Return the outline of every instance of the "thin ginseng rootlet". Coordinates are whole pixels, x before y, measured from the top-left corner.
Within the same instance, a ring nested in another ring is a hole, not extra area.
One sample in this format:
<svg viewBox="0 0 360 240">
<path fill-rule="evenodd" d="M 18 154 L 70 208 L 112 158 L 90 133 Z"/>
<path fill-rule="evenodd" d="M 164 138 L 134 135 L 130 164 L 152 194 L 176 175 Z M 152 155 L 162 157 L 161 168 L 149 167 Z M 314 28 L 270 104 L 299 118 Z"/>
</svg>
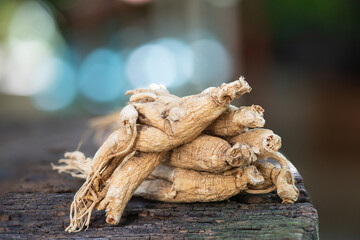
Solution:
<svg viewBox="0 0 360 240">
<path fill-rule="evenodd" d="M 241 192 L 252 194 L 268 193 L 277 189 L 277 193 L 284 203 L 293 203 L 297 200 L 299 192 L 294 183 L 289 161 L 278 151 L 281 147 L 281 138 L 270 130 L 263 128 L 265 121 L 263 117 L 264 110 L 258 105 L 237 107 L 230 105 L 231 101 L 252 90 L 242 76 L 237 81 L 206 89 L 199 94 L 180 98 L 172 94 L 163 86 L 153 84 L 146 88 L 139 88 L 126 92 L 130 97 L 129 104 L 119 112 L 94 119 L 90 122 L 90 127 L 96 132 L 95 136 L 98 142 L 104 133 L 111 132 L 91 159 L 78 151 L 65 153 L 65 158 L 59 160 L 60 166 L 53 165 L 53 169 L 70 174 L 74 177 L 85 179 L 84 183 L 74 196 L 70 211 L 70 223 L 65 231 L 76 232 L 89 227 L 93 209 L 106 210 L 106 223 L 117 225 L 129 200 L 134 195 L 148 199 L 169 202 L 208 202 L 225 200 Z M 270 158 L 278 162 L 279 167 L 265 160 Z"/>
</svg>

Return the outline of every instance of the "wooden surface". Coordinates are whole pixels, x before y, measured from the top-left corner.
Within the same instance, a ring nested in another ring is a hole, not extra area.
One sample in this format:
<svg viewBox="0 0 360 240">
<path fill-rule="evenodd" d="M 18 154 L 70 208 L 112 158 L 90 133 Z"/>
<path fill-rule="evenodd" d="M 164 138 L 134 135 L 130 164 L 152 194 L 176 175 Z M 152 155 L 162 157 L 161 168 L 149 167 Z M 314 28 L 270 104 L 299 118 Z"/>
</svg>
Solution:
<svg viewBox="0 0 360 240">
<path fill-rule="evenodd" d="M 36 151 L 29 150 L 26 154 L 28 159 L 35 159 L 30 163 L 25 164 L 24 176 L 12 186 L 2 198 L 0 214 L 0 239 L 39 239 L 74 238 L 78 239 L 89 238 L 99 239 L 128 238 L 134 239 L 211 238 L 284 239 L 318 239 L 318 215 L 306 192 L 300 175 L 293 169 L 297 186 L 301 192 L 299 199 L 294 205 L 283 205 L 275 193 L 260 195 L 252 195 L 240 194 L 227 201 L 212 203 L 173 204 L 150 201 L 139 198 L 133 198 L 126 207 L 123 217 L 119 225 L 113 226 L 106 224 L 103 210 L 95 212 L 89 229 L 80 233 L 70 234 L 63 231 L 69 222 L 69 207 L 75 192 L 83 184 L 81 180 L 74 179 L 65 174 L 58 174 L 50 169 L 50 162 L 55 162 L 57 158 L 61 157 L 61 152 L 79 139 L 78 135 L 84 127 L 79 120 L 51 120 L 40 123 L 36 121 L 31 123 L 31 128 L 38 127 L 41 131 L 38 135 L 47 134 L 51 136 L 33 142 L 29 136 L 17 139 L 18 149 L 31 147 L 40 144 Z M 10 159 L 21 165 L 20 154 L 9 154 Z M 1 150 L 11 151 L 11 147 Z M 66 150 L 73 150 L 74 147 Z"/>
</svg>

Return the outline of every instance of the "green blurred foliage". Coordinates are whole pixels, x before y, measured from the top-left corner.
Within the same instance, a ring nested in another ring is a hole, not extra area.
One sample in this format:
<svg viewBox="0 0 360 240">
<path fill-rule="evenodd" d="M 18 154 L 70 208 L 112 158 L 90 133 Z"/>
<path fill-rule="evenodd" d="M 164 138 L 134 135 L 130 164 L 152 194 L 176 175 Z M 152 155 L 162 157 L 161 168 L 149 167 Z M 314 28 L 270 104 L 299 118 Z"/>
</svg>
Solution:
<svg viewBox="0 0 360 240">
<path fill-rule="evenodd" d="M 12 0 L 4 0 L 0 1 L 0 42 L 4 41 L 5 37 L 6 38 L 9 25 L 12 16 L 18 6 L 21 2 L 22 1 Z"/>
<path fill-rule="evenodd" d="M 316 32 L 323 34 L 329 34 L 350 35 L 357 38 L 360 36 L 358 31 L 354 31 L 359 22 L 359 4 L 357 1 L 347 0 L 310 0 L 294 1 L 275 0 L 271 1 L 266 1 L 266 7 L 268 10 L 268 16 L 271 22 L 270 26 L 272 27 L 275 40 L 285 40 L 291 38 L 295 38 L 304 34 Z"/>
</svg>

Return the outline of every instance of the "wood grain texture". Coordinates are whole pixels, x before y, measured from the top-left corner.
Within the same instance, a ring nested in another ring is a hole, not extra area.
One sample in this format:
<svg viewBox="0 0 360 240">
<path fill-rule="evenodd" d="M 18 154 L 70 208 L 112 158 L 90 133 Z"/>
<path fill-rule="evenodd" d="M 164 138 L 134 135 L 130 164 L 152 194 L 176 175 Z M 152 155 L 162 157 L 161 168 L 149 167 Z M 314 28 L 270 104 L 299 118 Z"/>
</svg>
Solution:
<svg viewBox="0 0 360 240">
<path fill-rule="evenodd" d="M 13 192 L 6 194 L 3 198 L 0 219 L 0 239 L 61 238 L 92 238 L 97 239 L 124 238 L 141 239 L 224 238 L 293 239 L 318 239 L 317 213 L 304 189 L 300 175 L 295 172 L 295 179 L 298 187 L 301 192 L 298 202 L 292 205 L 280 204 L 281 200 L 275 193 L 260 195 L 239 194 L 228 201 L 211 203 L 172 204 L 150 201 L 139 198 L 132 198 L 126 208 L 119 225 L 115 226 L 106 225 L 104 211 L 97 211 L 93 216 L 93 220 L 88 231 L 72 234 L 63 231 L 69 222 L 68 214 L 71 201 L 75 192 L 81 181 L 70 178 L 64 174 L 59 176 L 47 166 L 39 166 L 26 176 Z"/>
</svg>

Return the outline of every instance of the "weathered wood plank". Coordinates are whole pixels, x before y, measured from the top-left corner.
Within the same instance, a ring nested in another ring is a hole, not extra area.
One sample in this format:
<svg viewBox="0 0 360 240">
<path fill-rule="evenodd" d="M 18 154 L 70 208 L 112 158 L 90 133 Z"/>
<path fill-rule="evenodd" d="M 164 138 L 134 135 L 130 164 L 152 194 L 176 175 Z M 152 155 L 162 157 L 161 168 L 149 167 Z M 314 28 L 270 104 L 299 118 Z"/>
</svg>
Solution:
<svg viewBox="0 0 360 240">
<path fill-rule="evenodd" d="M 8 238 L 19 238 L 23 239 L 27 237 L 62 238 L 66 237 L 81 238 L 121 237 L 156 238 L 173 237 L 177 238 L 200 237 L 247 237 L 276 238 L 307 239 L 316 238 L 316 220 L 317 214 L 311 203 L 297 203 L 293 205 L 283 205 L 275 203 L 249 204 L 240 203 L 235 201 L 214 203 L 178 204 L 171 204 L 148 201 L 135 197 L 129 204 L 119 225 L 114 227 L 106 224 L 103 212 L 97 212 L 91 225 L 87 231 L 74 234 L 69 234 L 63 231 L 68 223 L 69 206 L 73 197 L 73 193 L 12 193 L 7 195 L 3 202 L 5 207 L 2 217 L 4 221 L 0 223 L 1 239 Z"/>
<path fill-rule="evenodd" d="M 275 193 L 259 195 L 240 194 L 227 201 L 211 203 L 174 204 L 150 201 L 139 198 L 133 198 L 126 208 L 123 218 L 118 226 L 106 225 L 104 212 L 95 212 L 90 228 L 86 231 L 74 234 L 69 234 L 63 231 L 69 222 L 69 207 L 75 191 L 82 182 L 64 175 L 58 176 L 56 172 L 50 170 L 50 166 L 41 166 L 25 177 L 15 192 L 9 193 L 3 197 L 0 221 L 0 239 L 53 238 L 85 238 L 104 239 L 116 237 L 138 239 L 149 238 L 153 239 L 174 238 L 242 238 L 279 239 L 283 238 L 292 239 L 310 239 L 317 238 L 318 233 L 317 224 L 317 213 L 303 187 L 301 177 L 295 172 L 297 185 L 301 192 L 299 201 L 292 205 L 280 204 L 280 200 Z"/>
</svg>

